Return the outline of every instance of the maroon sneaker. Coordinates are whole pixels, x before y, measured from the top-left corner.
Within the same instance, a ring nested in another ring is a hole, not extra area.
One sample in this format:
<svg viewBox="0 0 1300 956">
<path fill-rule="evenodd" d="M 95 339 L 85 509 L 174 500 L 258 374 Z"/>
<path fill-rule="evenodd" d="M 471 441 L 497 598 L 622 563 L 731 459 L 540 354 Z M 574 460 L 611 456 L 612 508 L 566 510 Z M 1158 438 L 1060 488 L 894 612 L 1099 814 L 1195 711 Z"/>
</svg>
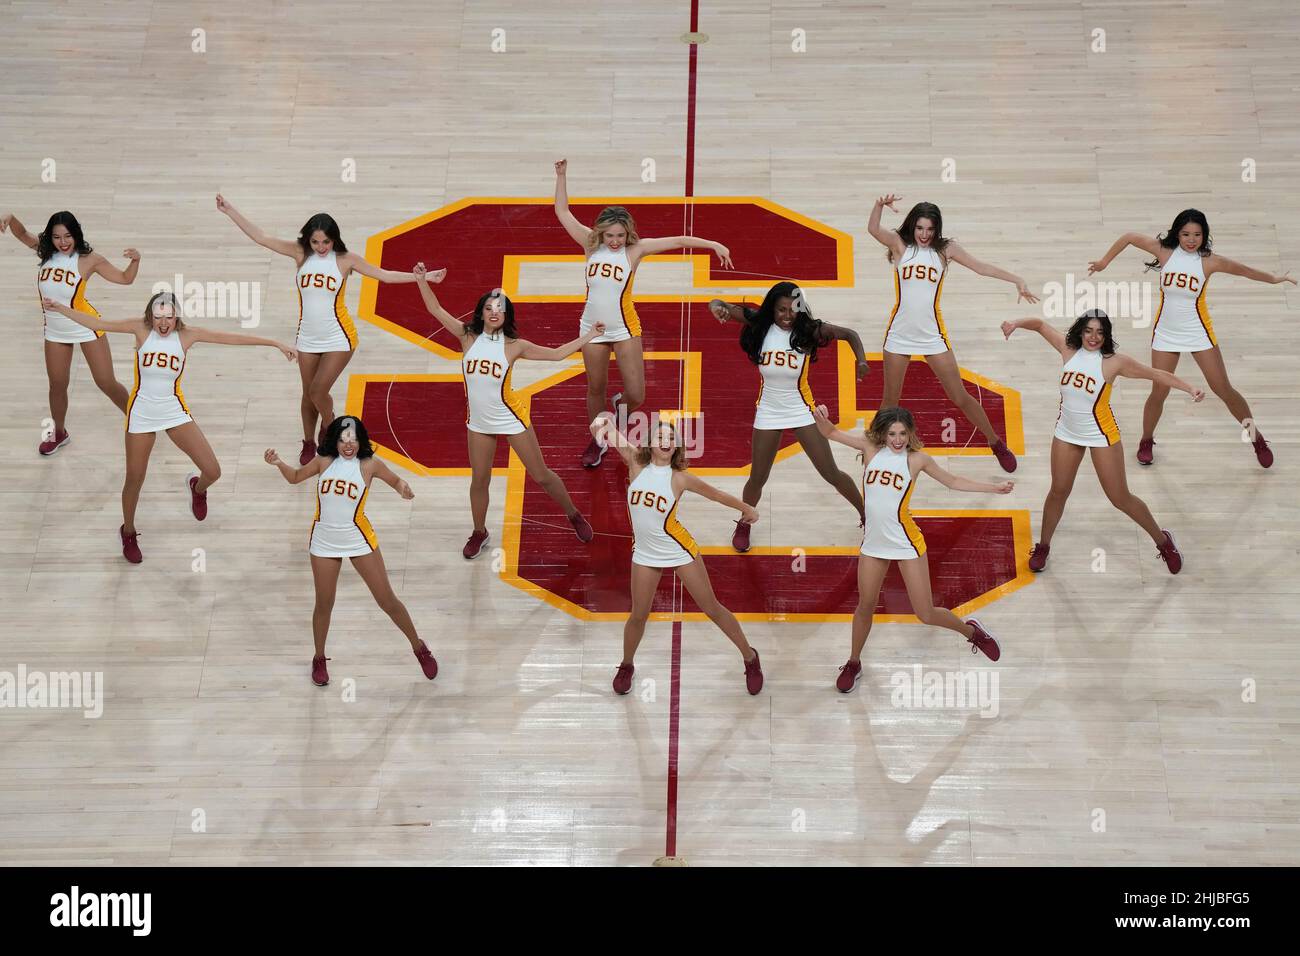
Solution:
<svg viewBox="0 0 1300 956">
<path fill-rule="evenodd" d="M 315 684 L 319 686 L 326 686 L 329 682 L 329 677 L 326 665 L 327 658 L 323 656 L 314 656 L 312 660 L 312 679 Z"/>
<path fill-rule="evenodd" d="M 202 521 L 206 518 L 208 510 L 206 492 L 200 493 L 196 490 L 199 476 L 196 474 L 190 476 L 187 483 L 191 493 L 191 504 L 192 512 L 196 520 Z"/>
<path fill-rule="evenodd" d="M 487 540 L 490 533 L 486 530 L 481 531 L 475 530 L 467 541 L 462 552 L 464 558 L 468 560 L 476 557 L 481 551 L 484 544 Z"/>
<path fill-rule="evenodd" d="M 1268 444 L 1258 432 L 1256 432 L 1256 437 L 1253 443 L 1254 450 L 1260 465 L 1264 468 L 1269 468 L 1273 464 L 1274 458 Z"/>
<path fill-rule="evenodd" d="M 1050 552 L 1050 545 L 1045 545 L 1040 543 L 1036 543 L 1031 551 L 1028 564 L 1029 570 L 1036 573 L 1042 572 L 1046 566 Z"/>
<path fill-rule="evenodd" d="M 860 660 L 849 660 L 839 670 L 839 676 L 836 683 L 837 690 L 842 693 L 848 693 L 854 690 L 861 677 L 862 669 Z"/>
<path fill-rule="evenodd" d="M 620 664 L 618 668 L 612 684 L 614 692 L 619 695 L 625 695 L 629 693 L 632 685 L 632 680 L 635 669 L 634 665 L 630 664 Z"/>
<path fill-rule="evenodd" d="M 976 619 L 972 618 L 965 621 L 974 628 L 974 634 L 966 640 L 972 645 L 972 653 L 981 652 L 990 660 L 995 662 L 1000 659 L 1000 646 L 996 638 Z"/>
<path fill-rule="evenodd" d="M 438 670 L 438 665 L 435 659 L 423 641 L 421 641 L 419 647 L 414 653 L 422 668 L 424 674 L 427 679 L 432 680 L 437 676 Z"/>
<path fill-rule="evenodd" d="M 1171 574 L 1178 574 L 1183 566 L 1183 561 L 1181 553 L 1177 548 L 1172 535 L 1168 530 L 1161 529 L 1166 538 L 1165 543 L 1158 545 L 1158 556 L 1165 561 Z"/>
<path fill-rule="evenodd" d="M 999 439 L 997 442 L 989 446 L 993 452 L 1003 470 L 1009 473 L 1015 472 L 1017 468 L 1017 460 L 1015 456 L 1006 445 L 1005 441 Z"/>
<path fill-rule="evenodd" d="M 568 518 L 579 540 L 584 543 L 588 543 L 592 541 L 594 536 L 594 532 L 591 525 L 581 513 L 576 512 Z"/>
<path fill-rule="evenodd" d="M 1153 464 L 1154 455 L 1153 454 L 1154 439 L 1141 439 L 1136 457 L 1139 464 L 1146 466 Z"/>
<path fill-rule="evenodd" d="M 584 451 L 581 459 L 583 467 L 590 468 L 595 468 L 600 464 L 607 451 L 607 447 L 602 445 L 593 437 Z"/>
<path fill-rule="evenodd" d="M 70 439 L 69 433 L 65 430 L 60 430 L 55 433 L 53 437 L 49 440 L 41 442 L 38 447 L 39 453 L 43 456 L 48 456 L 53 454 L 60 448 L 67 444 Z"/>
<path fill-rule="evenodd" d="M 742 520 L 735 521 L 736 527 L 731 542 L 734 550 L 741 553 L 748 552 L 751 548 L 750 536 L 751 532 L 751 524 Z"/>
<path fill-rule="evenodd" d="M 317 445 L 312 441 L 305 438 L 302 442 L 302 447 L 299 458 L 300 466 L 304 466 L 311 462 L 316 456 L 316 451 Z"/>
<path fill-rule="evenodd" d="M 134 564 L 138 564 L 142 562 L 142 554 L 138 544 L 139 533 L 135 532 L 128 534 L 124 531 L 124 523 L 119 529 L 123 550 L 123 554 L 127 561 Z"/>
<path fill-rule="evenodd" d="M 745 663 L 745 673 L 747 690 L 750 695 L 757 695 L 763 687 L 764 678 L 758 653 L 755 649 L 753 658 Z"/>
</svg>

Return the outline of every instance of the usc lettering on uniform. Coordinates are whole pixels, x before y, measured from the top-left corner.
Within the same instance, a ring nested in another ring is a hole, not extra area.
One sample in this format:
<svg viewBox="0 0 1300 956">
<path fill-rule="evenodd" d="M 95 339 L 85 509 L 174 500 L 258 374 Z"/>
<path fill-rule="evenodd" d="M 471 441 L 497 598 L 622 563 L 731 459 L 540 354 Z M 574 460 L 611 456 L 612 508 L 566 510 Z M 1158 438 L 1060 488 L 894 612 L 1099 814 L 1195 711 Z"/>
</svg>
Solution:
<svg viewBox="0 0 1300 956">
<path fill-rule="evenodd" d="M 885 486 L 891 486 L 900 491 L 904 489 L 906 481 L 903 475 L 884 469 L 873 469 L 866 472 L 864 485 L 878 484 Z"/>
<path fill-rule="evenodd" d="M 587 274 L 588 278 L 602 277 L 607 278 L 611 278 L 617 282 L 622 282 L 624 270 L 622 266 L 607 262 L 593 262 L 588 265 Z"/>
<path fill-rule="evenodd" d="M 1089 394 L 1096 394 L 1097 379 L 1077 371 L 1073 372 L 1067 371 L 1062 375 L 1061 386 L 1071 386 L 1082 389 Z"/>
<path fill-rule="evenodd" d="M 320 494 L 333 494 L 346 497 L 355 501 L 359 496 L 359 487 L 356 483 L 336 478 L 327 478 L 320 481 Z"/>
<path fill-rule="evenodd" d="M 323 273 L 308 273 L 300 276 L 299 281 L 300 287 L 304 289 L 315 288 L 322 288 L 332 292 L 337 291 L 338 283 L 335 277 L 327 275 Z"/>
<path fill-rule="evenodd" d="M 465 362 L 466 374 L 480 374 L 499 379 L 503 377 L 504 371 L 502 364 L 484 359 L 471 359 Z"/>
<path fill-rule="evenodd" d="M 791 351 L 775 351 L 761 352 L 760 366 L 773 366 L 795 368 L 799 367 L 800 361 L 799 353 Z"/>
<path fill-rule="evenodd" d="M 1161 283 L 1164 287 L 1184 289 L 1194 293 L 1198 292 L 1200 284 L 1198 277 L 1184 273 L 1166 273 L 1162 276 Z"/>
<path fill-rule="evenodd" d="M 639 490 L 632 490 L 629 497 L 629 503 L 634 506 L 639 505 L 655 510 L 661 513 L 668 513 L 668 499 L 656 493 Z"/>
<path fill-rule="evenodd" d="M 62 283 L 75 288 L 78 281 L 78 275 L 73 271 L 61 268 L 56 268 L 46 267 L 40 270 L 38 281 L 42 282 L 49 281 L 57 283 Z"/>
<path fill-rule="evenodd" d="M 179 373 L 183 365 L 182 357 L 174 354 L 163 352 L 148 352 L 141 355 L 141 368 L 156 367 L 160 369 L 166 368 Z"/>
<path fill-rule="evenodd" d="M 933 266 L 916 264 L 904 266 L 901 271 L 901 276 L 902 280 L 914 279 L 920 281 L 928 281 L 934 283 L 939 282 L 939 274 L 940 270 Z"/>
</svg>

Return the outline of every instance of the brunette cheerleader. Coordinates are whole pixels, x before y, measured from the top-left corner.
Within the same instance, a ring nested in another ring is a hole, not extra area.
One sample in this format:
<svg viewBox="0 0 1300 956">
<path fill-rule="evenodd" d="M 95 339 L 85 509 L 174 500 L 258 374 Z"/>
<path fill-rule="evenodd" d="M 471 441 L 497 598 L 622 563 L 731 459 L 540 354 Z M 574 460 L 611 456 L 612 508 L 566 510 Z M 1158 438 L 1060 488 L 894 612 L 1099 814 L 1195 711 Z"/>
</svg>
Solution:
<svg viewBox="0 0 1300 956">
<path fill-rule="evenodd" d="M 128 263 L 120 270 L 93 250 L 84 237 L 82 228 L 73 213 L 62 211 L 51 216 L 44 231 L 33 237 L 13 214 L 0 214 L 0 234 L 8 230 L 22 243 L 36 252 L 39 260 L 37 287 L 40 297 L 94 318 L 99 314 L 86 299 L 86 288 L 91 277 L 97 275 L 114 284 L 131 285 L 136 278 L 140 261 L 140 254 L 132 247 L 123 251 Z M 108 340 L 103 333 L 68 319 L 56 310 L 44 307 L 44 355 L 49 387 L 49 400 L 52 428 L 38 447 L 40 455 L 49 456 L 68 443 L 70 436 L 65 426 L 74 346 L 79 345 L 97 387 L 124 413 L 128 398 L 127 390 L 115 377 Z"/>
<path fill-rule="evenodd" d="M 251 222 L 230 203 L 217 194 L 216 209 L 229 217 L 254 243 L 293 260 L 297 267 L 296 286 L 300 308 L 295 344 L 300 357 L 299 368 L 302 384 L 300 411 L 304 436 L 299 457 L 301 465 L 311 460 L 327 425 L 334 420 L 334 406 L 330 391 L 358 347 L 358 334 L 346 306 L 346 282 L 353 271 L 385 283 L 414 283 L 414 274 L 380 269 L 344 245 L 337 222 L 328 214 L 318 213 L 306 221 L 295 240 L 272 238 Z"/>
<path fill-rule="evenodd" d="M 337 419 L 329 425 L 316 457 L 305 465 L 295 468 L 282 461 L 273 449 L 266 449 L 264 460 L 277 468 L 290 484 L 317 477 L 316 515 L 311 528 L 309 551 L 315 589 L 315 601 L 312 622 L 315 651 L 312 663 L 312 681 L 321 687 L 328 684 L 326 644 L 343 558 L 349 559 L 380 607 L 405 635 L 426 678 L 435 679 L 439 665 L 417 633 L 407 608 L 393 590 L 373 527 L 364 512 L 372 480 L 376 478 L 391 486 L 406 501 L 415 497 L 408 483 L 395 475 L 380 459 L 376 458 L 361 419 L 349 416 Z"/>
<path fill-rule="evenodd" d="M 863 516 L 863 501 L 855 480 L 837 467 L 828 441 L 814 421 L 815 403 L 809 382 L 811 365 L 817 360 L 819 350 L 838 340 L 847 341 L 855 354 L 857 380 L 867 375 L 868 366 L 860 338 L 853 330 L 815 320 L 800 288 L 790 281 L 774 284 L 757 310 L 715 300 L 710 303 L 711 312 L 722 322 L 735 321 L 743 325 L 739 343 L 762 376 L 753 427 L 750 472 L 741 496 L 747 504 L 757 506 L 778 453 L 783 432 L 790 428 L 821 477 Z M 731 546 L 741 553 L 750 550 L 750 523 L 737 520 Z"/>
<path fill-rule="evenodd" d="M 891 193 L 876 200 L 868 225 L 868 232 L 888 250 L 887 257 L 893 267 L 896 300 L 887 325 L 884 344 L 882 408 L 899 404 L 904 380 L 912 355 L 922 355 L 950 400 L 983 435 L 1004 471 L 1015 472 L 1017 459 L 993 427 L 981 404 L 964 387 L 942 314 L 940 298 L 949 263 L 956 262 L 979 274 L 1011 283 L 1017 288 L 1018 298 L 1034 303 L 1038 301 L 1021 277 L 977 259 L 943 233 L 943 220 L 938 206 L 924 201 L 912 207 L 897 230 L 884 229 L 880 221 L 884 207 L 896 211 L 894 203 L 902 198 Z"/>
<path fill-rule="evenodd" d="M 1116 241 L 1101 259 L 1089 263 L 1089 274 L 1102 271 L 1129 244 L 1153 256 L 1146 269 L 1158 269 L 1160 301 L 1152 329 L 1152 369 L 1173 373 L 1183 353 L 1191 353 L 1214 394 L 1222 400 L 1235 420 L 1249 433 L 1257 460 L 1262 467 L 1269 468 L 1275 457 L 1257 428 L 1249 404 L 1230 382 L 1209 313 L 1206 295 L 1210 275 L 1221 272 L 1271 284 L 1297 283 L 1288 273 L 1277 275 L 1255 269 L 1214 253 L 1207 219 L 1198 209 L 1185 209 L 1176 216 L 1168 232 L 1156 238 L 1129 232 Z M 1168 385 L 1156 379 L 1144 408 L 1143 429 L 1136 457 L 1141 465 L 1154 464 L 1154 433 L 1170 390 Z"/>
<path fill-rule="evenodd" d="M 574 504 L 562 480 L 546 464 L 530 420 L 526 401 L 515 393 L 510 383 L 514 364 L 519 358 L 538 361 L 562 361 L 601 333 L 603 326 L 598 324 L 579 338 L 557 348 L 545 348 L 518 337 L 513 303 L 498 289 L 480 296 L 470 323 L 461 322 L 442 307 L 429 284 L 423 264 L 417 264 L 418 288 L 430 313 L 459 341 L 462 353 L 462 369 L 467 399 L 467 433 L 471 475 L 470 496 L 473 528 L 461 554 L 471 560 L 480 553 L 489 535 L 486 524 L 492 466 L 500 437 L 504 437 L 531 476 L 564 512 L 580 542 L 592 541 L 593 529 Z"/>
<path fill-rule="evenodd" d="M 1145 503 L 1128 489 L 1119 426 L 1110 404 L 1114 383 L 1118 376 L 1150 380 L 1166 388 L 1176 388 L 1190 394 L 1196 403 L 1204 399 L 1204 393 L 1166 371 L 1153 369 L 1117 351 L 1109 317 L 1102 310 L 1092 310 L 1079 317 L 1064 335 L 1037 317 L 1002 323 L 1006 338 L 1019 328 L 1038 332 L 1061 356 L 1063 367 L 1060 380 L 1060 409 L 1051 448 L 1051 488 L 1044 505 L 1042 533 L 1029 558 L 1029 570 L 1039 573 L 1045 569 L 1052 540 L 1085 453 L 1090 454 L 1097 477 L 1110 502 L 1143 528 L 1157 547 L 1158 554 L 1173 575 L 1179 573 L 1184 563 L 1171 532 L 1161 528 Z"/>
</svg>

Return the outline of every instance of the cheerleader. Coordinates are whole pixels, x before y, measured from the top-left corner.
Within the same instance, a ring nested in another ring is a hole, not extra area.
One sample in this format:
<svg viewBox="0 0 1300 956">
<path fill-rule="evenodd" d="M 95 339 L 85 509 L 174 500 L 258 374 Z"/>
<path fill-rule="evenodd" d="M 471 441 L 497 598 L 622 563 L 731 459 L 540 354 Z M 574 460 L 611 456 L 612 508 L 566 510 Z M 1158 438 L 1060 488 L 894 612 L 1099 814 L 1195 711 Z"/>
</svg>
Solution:
<svg viewBox="0 0 1300 956">
<path fill-rule="evenodd" d="M 591 525 L 576 508 L 561 478 L 547 467 L 528 414 L 527 403 L 511 387 L 512 366 L 519 359 L 560 362 L 601 334 L 605 327 L 599 322 L 580 337 L 557 348 L 545 348 L 517 337 L 513 303 L 498 289 L 480 296 L 470 323 L 461 322 L 441 306 L 428 281 L 440 282 L 446 270 L 430 276 L 421 262 L 415 268 L 419 290 L 429 312 L 461 343 L 463 376 L 467 399 L 467 438 L 471 471 L 470 500 L 474 528 L 462 551 L 464 559 L 474 559 L 481 551 L 489 535 L 486 524 L 492 466 L 499 440 L 503 436 L 531 476 L 564 512 L 580 541 L 587 544 L 594 537 Z"/>
<path fill-rule="evenodd" d="M 304 465 L 315 456 L 317 444 L 327 424 L 334 420 L 334 406 L 330 391 L 355 352 L 359 336 L 345 304 L 347 278 L 354 271 L 384 283 L 414 283 L 415 275 L 378 268 L 354 252 L 348 251 L 335 220 L 325 212 L 314 215 L 303 225 L 296 240 L 274 239 L 253 224 L 220 195 L 216 195 L 216 208 L 227 216 L 256 244 L 294 260 L 297 266 L 296 283 L 300 307 L 295 346 L 299 354 L 299 368 L 302 384 L 300 410 L 304 433 L 299 460 Z"/>
<path fill-rule="evenodd" d="M 685 450 L 678 442 L 675 427 L 669 422 L 659 420 L 649 447 L 634 448 L 613 423 L 611 413 L 605 412 L 590 424 L 592 435 L 607 446 L 612 442 L 630 471 L 627 502 L 634 537 L 630 587 L 632 608 L 624 629 L 623 659 L 613 680 L 613 690 L 620 695 L 630 692 L 634 670 L 633 658 L 640 643 L 663 571 L 671 568 L 697 605 L 742 654 L 748 694 L 759 694 L 764 681 L 758 652 L 750 646 L 736 617 L 717 600 L 698 546 L 676 515 L 683 494 L 689 491 L 740 511 L 743 520 L 756 523 L 759 513 L 750 505 L 702 481 L 687 470 Z"/>
<path fill-rule="evenodd" d="M 756 507 L 780 447 L 783 431 L 790 428 L 821 477 L 863 516 L 863 499 L 854 479 L 837 467 L 828 441 L 814 421 L 815 404 L 809 382 L 811 364 L 817 360 L 818 350 L 837 340 L 847 341 L 855 354 L 857 381 L 869 372 L 860 337 L 852 330 L 815 320 L 798 285 L 788 281 L 774 284 L 757 310 L 713 299 L 708 306 L 719 322 L 741 322 L 740 346 L 760 372 L 761 380 L 752 435 L 750 473 L 742 493 L 742 501 Z M 732 539 L 732 548 L 741 553 L 750 550 L 750 523 L 738 519 Z"/>
<path fill-rule="evenodd" d="M 315 601 L 312 622 L 315 650 L 311 669 L 313 683 L 324 687 L 329 681 L 325 648 L 343 558 L 349 559 L 380 607 L 406 636 L 426 678 L 433 680 L 438 672 L 438 663 L 419 636 L 406 607 L 393 591 L 372 524 L 365 515 L 365 504 L 374 477 L 391 486 L 406 501 L 415 496 L 407 481 L 400 479 L 375 455 L 362 421 L 354 417 L 341 417 L 328 425 L 316 458 L 296 469 L 281 460 L 273 448 L 265 450 L 264 461 L 277 467 L 288 483 L 297 484 L 315 476 L 317 504 L 309 541 L 309 552 L 315 590 Z"/>
<path fill-rule="evenodd" d="M 1154 239 L 1137 233 L 1127 233 L 1120 237 L 1101 259 L 1089 263 L 1089 274 L 1102 271 L 1129 244 L 1155 257 L 1145 268 L 1158 270 L 1160 302 L 1152 329 L 1152 368 L 1172 374 L 1182 353 L 1190 353 L 1213 391 L 1252 438 L 1253 448 L 1260 466 L 1268 469 L 1275 459 L 1269 445 L 1255 427 L 1252 411 L 1245 398 L 1230 383 L 1205 300 L 1209 277 L 1218 271 L 1270 284 L 1297 283 L 1288 273 L 1276 275 L 1258 270 L 1213 253 L 1208 221 L 1201 211 L 1187 208 L 1176 216 L 1168 232 Z M 1141 465 L 1153 465 L 1154 434 L 1170 389 L 1156 379 L 1144 408 L 1142 433 L 1136 457 Z"/>
<path fill-rule="evenodd" d="M 122 494 L 123 523 L 119 531 L 124 558 L 135 565 L 142 562 L 135 519 L 139 497 L 158 431 L 166 433 L 173 443 L 193 461 L 199 472 L 187 478 L 192 513 L 199 522 L 207 518 L 207 489 L 221 477 L 220 465 L 208 441 L 192 417 L 180 385 L 190 348 L 200 342 L 229 345 L 267 346 L 279 349 L 291 362 L 298 357 L 292 349 L 270 339 L 195 327 L 184 322 L 174 294 L 163 291 L 152 296 L 141 319 L 109 322 L 46 298 L 42 305 L 93 331 L 129 333 L 136 337 L 135 382 L 126 406 L 126 474 Z"/>
<path fill-rule="evenodd" d="M 840 693 L 852 692 L 861 676 L 860 655 L 869 635 L 881 586 L 891 563 L 897 563 L 915 615 L 923 624 L 940 626 L 961 634 L 972 647 L 972 653 L 981 652 L 992 661 L 1000 660 L 1000 645 L 996 638 L 975 617 L 962 621 L 948 609 L 934 606 L 924 539 L 908 508 L 918 475 L 925 473 L 952 490 L 1007 495 L 1015 488 L 1010 479 L 995 485 L 950 474 L 925 453 L 910 412 L 897 406 L 880 409 L 862 436 L 838 430 L 827 416 L 826 406 L 818 406 L 814 414 L 822 435 L 860 451 L 864 462 L 863 493 L 866 512 L 865 531 L 858 564 L 859 601 L 853 616 L 850 659 L 840 669 L 836 685 Z"/>
<path fill-rule="evenodd" d="M 884 207 L 897 211 L 894 205 L 902 197 L 892 194 L 878 198 L 869 217 L 868 232 L 888 250 L 887 257 L 892 264 L 896 300 L 888 322 L 883 349 L 884 384 L 881 407 L 897 407 L 912 354 L 923 356 L 949 399 L 985 437 L 1004 472 L 1016 471 L 1016 458 L 993 427 L 981 404 L 966 391 L 943 320 L 940 298 L 949 262 L 956 262 L 983 276 L 1000 279 L 1017 286 L 1018 301 L 1038 302 L 1021 277 L 976 259 L 943 233 L 942 217 L 938 206 L 925 202 L 915 204 L 895 231 L 883 228 L 880 221 Z"/>
<path fill-rule="evenodd" d="M 640 322 L 633 304 L 633 279 L 639 263 L 647 256 L 682 248 L 711 250 L 727 269 L 733 268 L 728 248 L 720 243 L 695 237 L 643 238 L 638 235 L 635 221 L 623 206 L 608 206 L 599 213 L 592 228 L 586 227 L 569 211 L 566 180 L 567 160 L 556 161 L 555 214 L 570 236 L 584 249 L 587 297 L 580 323 L 580 333 L 584 335 L 600 321 L 606 329 L 582 348 L 587 384 L 587 421 L 592 421 L 605 410 L 610 353 L 616 357 L 624 390 L 613 397 L 614 412 L 621 423 L 643 403 L 645 395 L 645 375 Z M 603 459 L 606 449 L 593 437 L 583 454 L 582 465 L 593 468 Z"/>
<path fill-rule="evenodd" d="M 71 212 L 61 211 L 51 216 L 44 231 L 33 237 L 13 214 L 0 214 L 0 232 L 11 231 L 15 238 L 37 253 L 39 261 L 37 287 L 39 296 L 92 317 L 99 315 L 86 299 L 86 284 L 96 274 L 115 284 L 130 285 L 136 278 L 140 261 L 140 254 L 133 248 L 125 249 L 126 267 L 120 270 L 94 251 L 84 238 L 82 227 Z M 70 436 L 65 427 L 71 371 L 75 345 L 79 344 L 96 386 L 124 413 L 128 398 L 127 390 L 115 377 L 108 339 L 100 332 L 93 331 L 51 309 L 44 308 L 44 356 L 49 386 L 49 403 L 53 429 L 38 446 L 41 456 L 50 456 L 69 442 Z"/>
<path fill-rule="evenodd" d="M 1028 567 L 1036 573 L 1045 569 L 1054 532 L 1060 520 L 1085 452 L 1089 452 L 1100 484 L 1112 504 L 1139 524 L 1156 545 L 1158 554 L 1173 575 L 1179 573 L 1184 562 L 1171 533 L 1159 527 L 1148 506 L 1128 489 L 1118 423 L 1110 404 L 1116 376 L 1147 379 L 1166 388 L 1176 388 L 1190 394 L 1196 403 L 1204 399 L 1204 393 L 1166 371 L 1151 368 L 1117 352 L 1110 319 L 1102 310 L 1092 310 L 1079 317 L 1064 335 L 1037 317 L 1002 323 L 1002 331 L 1008 339 L 1017 328 L 1036 331 L 1060 353 L 1063 363 L 1060 385 L 1060 407 L 1051 450 L 1051 487 L 1044 506 L 1041 538 L 1032 549 Z"/>
</svg>

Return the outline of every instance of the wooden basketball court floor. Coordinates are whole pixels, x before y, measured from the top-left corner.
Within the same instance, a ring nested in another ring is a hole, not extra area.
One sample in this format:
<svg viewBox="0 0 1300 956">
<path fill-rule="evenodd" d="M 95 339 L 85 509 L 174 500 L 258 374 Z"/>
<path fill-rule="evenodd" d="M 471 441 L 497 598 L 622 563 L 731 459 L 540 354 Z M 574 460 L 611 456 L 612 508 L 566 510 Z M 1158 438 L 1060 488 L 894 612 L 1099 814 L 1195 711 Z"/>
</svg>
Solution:
<svg viewBox="0 0 1300 956">
<path fill-rule="evenodd" d="M 127 566 L 115 542 L 123 464 L 120 419 L 76 359 L 66 448 L 47 461 L 34 451 L 48 407 L 30 252 L 0 236 L 4 387 L 0 671 L 102 671 L 106 698 L 99 720 L 68 709 L 0 708 L 0 861 L 12 864 L 647 864 L 671 851 L 694 864 L 1293 864 L 1300 860 L 1300 666 L 1295 495 L 1300 465 L 1295 289 L 1218 276 L 1209 298 L 1227 366 L 1278 456 L 1262 471 L 1221 403 L 1169 399 L 1153 469 L 1133 461 L 1146 388 L 1123 380 L 1116 400 L 1132 487 L 1179 537 L 1187 568 L 1171 578 L 1142 532 L 1110 507 L 1085 463 L 1043 575 L 985 604 L 979 616 L 1003 638 L 1003 661 L 991 666 L 948 633 L 907 622 L 877 622 L 856 694 L 832 689 L 850 640 L 846 621 L 745 621 L 769 681 L 750 699 L 734 652 L 708 623 L 683 622 L 675 674 L 671 621 L 650 622 L 632 696 L 611 695 L 622 624 L 582 619 L 502 580 L 490 557 L 466 564 L 467 477 L 406 474 L 417 494 L 410 504 L 378 485 L 369 507 L 394 584 L 443 668 L 430 685 L 354 573 L 344 569 L 330 640 L 332 685 L 310 684 L 309 485 L 290 488 L 261 460 L 264 449 L 297 450 L 298 373 L 270 351 L 199 347 L 189 361 L 185 392 L 224 466 L 205 524 L 193 522 L 182 491 L 190 463 L 165 441 L 157 445 L 139 512 L 145 564 Z M 295 323 L 290 264 L 250 244 L 213 206 L 219 190 L 270 233 L 290 238 L 313 211 L 331 211 L 350 245 L 467 197 L 549 197 L 554 159 L 567 156 L 573 197 L 673 198 L 691 195 L 761 197 L 853 237 L 847 282 L 808 291 L 819 317 L 855 328 L 875 353 L 893 295 L 887 263 L 864 229 L 874 197 L 889 190 L 941 204 L 948 232 L 979 256 L 1043 284 L 1078 280 L 1123 230 L 1156 234 L 1188 205 L 1207 212 L 1218 252 L 1269 271 L 1300 269 L 1300 20 L 1289 2 L 764 3 L 700 0 L 692 118 L 689 0 L 633 5 L 480 2 L 352 3 L 1 3 L 0 205 L 38 229 L 55 209 L 74 210 L 99 251 L 142 250 L 141 278 L 129 289 L 94 280 L 88 297 L 111 319 L 138 314 L 156 280 L 260 283 L 263 333 L 291 342 Z M 1057 360 L 1035 336 L 1002 341 L 1000 321 L 1034 313 L 1006 285 L 954 268 L 943 301 L 959 364 L 1020 396 L 1024 453 L 1009 500 L 958 494 L 923 481 L 916 509 L 1021 509 L 1038 531 L 1057 399 Z M 802 455 L 777 463 L 755 539 L 773 547 L 855 546 L 856 525 Z M 922 673 L 997 672 L 997 717 L 966 707 L 894 707 L 892 685 Z M 361 348 L 334 393 L 341 410 L 351 375 L 455 373 L 454 363 L 361 320 Z M 637 291 L 668 296 L 761 295 L 768 275 L 694 288 L 684 264 L 645 265 Z M 730 512 L 694 498 L 682 518 L 703 545 L 726 546 Z M 521 293 L 580 294 L 574 263 L 524 270 Z M 991 457 L 943 457 L 956 473 L 987 480 L 1001 475 Z M 1149 330 L 1118 322 L 1119 345 L 1146 361 Z M 489 528 L 502 541 L 507 481 L 494 478 Z M 1149 282 L 1131 249 L 1102 278 Z M 131 380 L 129 343 L 113 337 L 118 379 Z M 743 476 L 709 479 L 739 495 Z M 734 386 L 751 402 L 757 375 Z M 555 368 L 520 369 L 526 383 Z"/>
</svg>

